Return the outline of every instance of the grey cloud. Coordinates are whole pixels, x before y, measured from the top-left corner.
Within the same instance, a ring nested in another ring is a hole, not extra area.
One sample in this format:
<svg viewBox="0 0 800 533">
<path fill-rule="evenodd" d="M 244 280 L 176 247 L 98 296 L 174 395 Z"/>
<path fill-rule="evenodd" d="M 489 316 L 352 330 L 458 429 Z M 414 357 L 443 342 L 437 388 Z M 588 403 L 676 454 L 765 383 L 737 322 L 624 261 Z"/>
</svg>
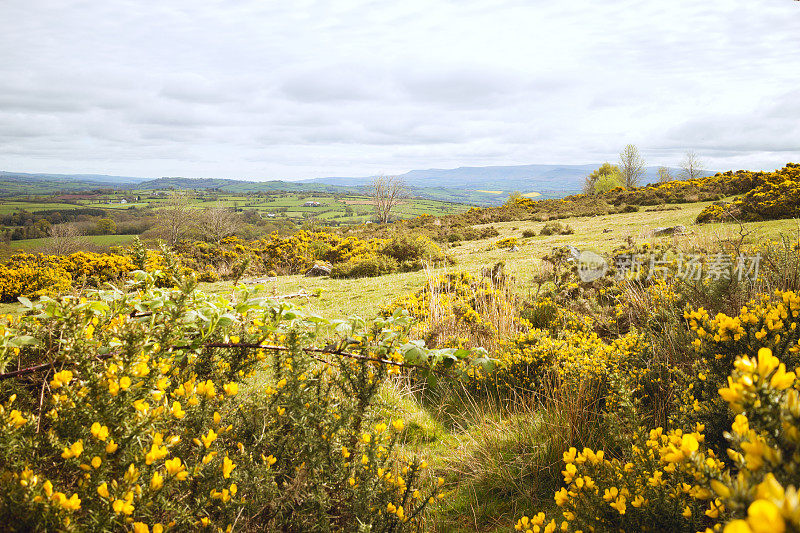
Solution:
<svg viewBox="0 0 800 533">
<path fill-rule="evenodd" d="M 800 3 L 759 1 L 737 7 L 724 0 L 645 3 L 579 1 L 569 5 L 512 0 L 451 2 L 334 0 L 274 3 L 255 0 L 215 2 L 110 0 L 100 3 L 71 0 L 11 0 L 0 5 L 0 168 L 24 171 L 74 171 L 128 174 L 263 177 L 301 177 L 336 174 L 354 175 L 440 166 L 614 160 L 621 145 L 634 141 L 654 164 L 677 159 L 687 147 L 707 152 L 722 169 L 726 163 L 768 165 L 781 158 L 799 160 L 800 98 L 795 90 L 800 64 Z"/>
<path fill-rule="evenodd" d="M 281 92 L 288 98 L 302 102 L 314 103 L 319 102 L 328 102 L 333 103 L 351 101 L 362 101 L 376 98 L 380 96 L 378 88 L 380 81 L 355 69 L 347 67 L 331 68 L 327 68 L 304 71 L 290 76 L 281 86 Z"/>
<path fill-rule="evenodd" d="M 422 71 L 410 72 L 402 77 L 400 83 L 406 93 L 404 97 L 417 102 L 429 102 L 445 106 L 464 106 L 469 107 L 488 104 L 496 101 L 504 96 L 520 91 L 520 80 L 512 74 L 489 68 L 450 68 L 446 67 Z"/>
<path fill-rule="evenodd" d="M 213 104 L 229 102 L 237 96 L 232 90 L 212 81 L 201 75 L 193 73 L 183 73 L 166 76 L 163 81 L 159 95 L 163 97 L 181 102 Z"/>
</svg>

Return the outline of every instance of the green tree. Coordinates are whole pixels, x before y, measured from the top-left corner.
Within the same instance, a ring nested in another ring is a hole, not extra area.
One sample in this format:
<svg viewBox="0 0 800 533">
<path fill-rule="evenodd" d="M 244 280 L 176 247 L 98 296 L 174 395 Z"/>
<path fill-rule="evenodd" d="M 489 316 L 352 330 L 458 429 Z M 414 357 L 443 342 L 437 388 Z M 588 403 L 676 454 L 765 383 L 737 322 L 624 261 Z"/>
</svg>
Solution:
<svg viewBox="0 0 800 533">
<path fill-rule="evenodd" d="M 619 175 L 613 174 L 601 174 L 598 178 L 594 185 L 594 192 L 597 194 L 602 194 L 622 185 Z"/>
<path fill-rule="evenodd" d="M 617 165 L 613 165 L 605 161 L 601 166 L 586 177 L 583 189 L 584 194 L 595 194 L 599 192 L 604 192 L 622 184 L 622 177 L 620 169 Z M 604 188 L 613 182 L 615 185 L 602 191 L 596 190 L 596 185 L 603 177 Z"/>
<path fill-rule="evenodd" d="M 114 220 L 107 218 L 98 219 L 97 226 L 98 233 L 106 235 L 116 233 L 116 224 Z"/>
</svg>

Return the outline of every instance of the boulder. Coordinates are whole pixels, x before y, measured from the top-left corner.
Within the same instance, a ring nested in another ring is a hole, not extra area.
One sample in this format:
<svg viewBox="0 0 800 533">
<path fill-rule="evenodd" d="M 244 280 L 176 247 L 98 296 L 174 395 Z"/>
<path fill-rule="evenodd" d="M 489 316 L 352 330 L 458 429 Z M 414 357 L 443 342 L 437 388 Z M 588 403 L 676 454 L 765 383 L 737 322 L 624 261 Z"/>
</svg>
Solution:
<svg viewBox="0 0 800 533">
<path fill-rule="evenodd" d="M 678 225 L 671 227 L 658 227 L 653 229 L 653 236 L 683 235 L 687 234 L 686 227 L 682 225 Z"/>
<path fill-rule="evenodd" d="M 326 276 L 331 274 L 331 267 L 326 265 L 320 265 L 318 264 L 309 269 L 305 274 L 306 277 L 311 277 Z"/>
</svg>

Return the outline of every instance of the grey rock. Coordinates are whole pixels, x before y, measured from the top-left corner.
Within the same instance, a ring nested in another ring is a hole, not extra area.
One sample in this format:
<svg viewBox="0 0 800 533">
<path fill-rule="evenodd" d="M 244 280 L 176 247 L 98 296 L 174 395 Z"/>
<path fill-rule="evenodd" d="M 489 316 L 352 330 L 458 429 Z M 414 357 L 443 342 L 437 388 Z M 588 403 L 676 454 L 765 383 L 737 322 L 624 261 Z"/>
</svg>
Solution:
<svg viewBox="0 0 800 533">
<path fill-rule="evenodd" d="M 331 273 L 331 267 L 324 265 L 315 265 L 307 271 L 306 270 L 305 277 L 314 277 L 330 275 Z"/>
<path fill-rule="evenodd" d="M 658 227 L 653 229 L 653 236 L 681 235 L 687 234 L 685 225 L 678 225 L 671 227 Z"/>
</svg>

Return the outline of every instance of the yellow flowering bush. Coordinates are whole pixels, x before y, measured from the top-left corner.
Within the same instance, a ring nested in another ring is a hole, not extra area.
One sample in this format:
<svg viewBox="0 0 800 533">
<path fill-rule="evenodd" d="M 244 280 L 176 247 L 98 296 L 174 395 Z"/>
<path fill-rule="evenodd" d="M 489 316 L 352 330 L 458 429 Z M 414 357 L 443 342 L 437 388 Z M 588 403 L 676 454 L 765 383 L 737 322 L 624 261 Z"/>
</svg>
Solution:
<svg viewBox="0 0 800 533">
<path fill-rule="evenodd" d="M 707 425 L 710 431 L 709 444 L 721 453 L 726 444 L 721 433 L 729 427 L 733 416 L 725 407 L 725 403 L 718 393 L 718 389 L 726 385 L 735 362 L 741 356 L 762 348 L 769 348 L 788 369 L 800 365 L 799 347 L 800 335 L 797 325 L 800 315 L 800 295 L 792 291 L 778 291 L 770 295 L 762 295 L 741 308 L 738 314 L 733 317 L 719 312 L 713 317 L 703 308 L 687 311 L 684 316 L 695 338 L 691 341 L 695 359 L 677 398 L 679 406 L 672 419 L 676 425 L 684 427 L 700 422 Z"/>
<path fill-rule="evenodd" d="M 740 355 L 735 360 L 725 386 L 718 389 L 717 394 L 736 417 L 721 436 L 728 443 L 722 455 L 706 445 L 709 428 L 699 422 L 690 430 L 656 428 L 635 432 L 631 443 L 611 451 L 571 448 L 564 454 L 563 487 L 553 495 L 561 515 L 547 519 L 544 513 L 521 517 L 515 527 L 522 531 L 643 531 L 647 530 L 751 532 L 770 531 L 800 531 L 800 501 L 796 491 L 800 475 L 800 382 L 770 348 L 760 348 L 756 356 Z"/>
<path fill-rule="evenodd" d="M 499 240 L 495 242 L 495 247 L 500 248 L 510 248 L 518 245 L 518 241 L 516 237 L 508 237 Z"/>
<path fill-rule="evenodd" d="M 389 316 L 398 309 L 406 310 L 416 321 L 414 332 L 416 336 L 425 339 L 427 345 L 464 348 L 480 347 L 493 351 L 505 334 L 514 334 L 522 329 L 517 317 L 516 306 L 519 302 L 505 284 L 501 263 L 479 277 L 463 272 L 433 275 L 423 287 L 417 291 L 399 298 L 382 310 L 382 316 Z"/>
<path fill-rule="evenodd" d="M 800 213 L 800 168 L 800 164 L 794 163 L 788 163 L 784 168 L 771 172 L 761 172 L 753 174 L 753 186 L 746 191 L 742 191 L 743 196 L 729 204 L 723 205 L 714 204 L 704 209 L 697 217 L 697 223 L 737 220 L 766 220 L 797 217 Z"/>
<path fill-rule="evenodd" d="M 25 297 L 54 296 L 69 289 L 73 283 L 81 282 L 93 286 L 123 278 L 135 268 L 128 256 L 113 254 L 104 254 L 81 251 L 65 256 L 19 253 L 12 256 L 4 265 L 0 266 L 0 302 L 14 302 L 21 296 Z"/>
<path fill-rule="evenodd" d="M 71 288 L 72 276 L 62 268 L 55 268 L 47 266 L 39 267 L 29 264 L 20 264 L 15 266 L 0 266 L 0 302 L 15 302 L 20 296 L 32 298 L 43 296 L 54 296 Z"/>
<path fill-rule="evenodd" d="M 234 278 L 237 265 L 252 259 L 247 266 L 248 273 L 261 274 L 273 271 L 282 275 L 302 273 L 318 263 L 328 263 L 335 266 L 334 277 L 354 277 L 375 276 L 397 271 L 421 270 L 423 259 L 442 260 L 444 256 L 440 248 L 427 238 L 420 236 L 413 238 L 406 237 L 362 239 L 354 235 L 342 235 L 330 232 L 301 230 L 289 235 L 274 233 L 268 237 L 249 242 L 231 236 L 217 243 L 195 242 L 181 242 L 175 251 L 187 266 L 198 272 L 209 272 L 206 277 L 212 277 L 211 271 L 224 278 Z"/>
<path fill-rule="evenodd" d="M 126 288 L 96 291 L 81 299 L 66 297 L 29 302 L 24 317 L 3 319 L 0 338 L 0 361 L 16 360 L 23 371 L 0 376 L 0 522 L 22 530 L 181 531 L 197 529 L 230 530 L 233 526 L 285 531 L 344 530 L 397 531 L 417 525 L 439 490 L 420 459 L 400 457 L 395 448 L 404 432 L 403 419 L 381 420 L 372 404 L 384 379 L 410 361 L 441 357 L 418 343 L 407 343 L 408 318 L 401 313 L 369 323 L 359 319 L 328 322 L 285 303 L 276 303 L 241 286 L 230 299 L 196 292 L 193 277 L 176 278 L 174 288 L 157 288 L 154 276 L 139 270 Z"/>
<path fill-rule="evenodd" d="M 563 454 L 564 470 L 562 471 L 564 486 L 555 493 L 554 499 L 561 515 L 545 523 L 545 513 L 521 518 L 516 525 L 516 530 L 529 531 L 638 531 L 697 531 L 714 524 L 721 505 L 707 488 L 711 473 L 719 472 L 720 464 L 713 456 L 706 456 L 699 449 L 703 436 L 700 432 L 686 433 L 675 431 L 665 433 L 661 427 L 637 437 L 624 458 L 609 457 L 603 450 L 594 451 L 588 448 L 578 451 L 574 446 Z"/>
<path fill-rule="evenodd" d="M 746 355 L 737 358 L 727 386 L 718 391 L 736 416 L 726 436 L 731 444 L 727 454 L 732 464 L 731 469 L 711 482 L 718 494 L 726 500 L 731 521 L 725 528 L 726 533 L 772 531 L 800 531 L 800 501 L 797 491 L 800 481 L 800 383 L 795 372 L 787 370 L 769 348 L 761 348 L 756 356 L 750 357 Z"/>
</svg>

